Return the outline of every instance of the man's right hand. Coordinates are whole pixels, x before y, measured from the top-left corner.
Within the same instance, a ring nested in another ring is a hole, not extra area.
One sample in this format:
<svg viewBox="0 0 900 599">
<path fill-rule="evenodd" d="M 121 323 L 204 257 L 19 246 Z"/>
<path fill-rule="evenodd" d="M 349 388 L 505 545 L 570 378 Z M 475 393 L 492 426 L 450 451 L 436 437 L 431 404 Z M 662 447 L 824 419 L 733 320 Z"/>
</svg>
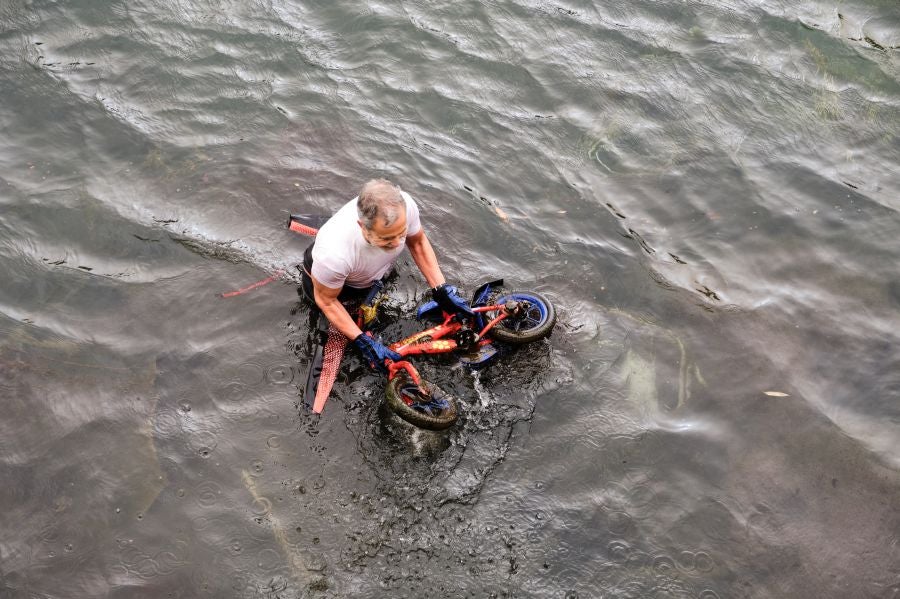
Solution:
<svg viewBox="0 0 900 599">
<path fill-rule="evenodd" d="M 398 353 L 390 349 L 378 340 L 367 334 L 359 334 L 353 341 L 365 360 L 371 368 L 385 374 L 387 373 L 387 369 L 384 363 L 386 359 L 390 359 L 394 361 L 402 360 L 402 356 Z"/>
</svg>

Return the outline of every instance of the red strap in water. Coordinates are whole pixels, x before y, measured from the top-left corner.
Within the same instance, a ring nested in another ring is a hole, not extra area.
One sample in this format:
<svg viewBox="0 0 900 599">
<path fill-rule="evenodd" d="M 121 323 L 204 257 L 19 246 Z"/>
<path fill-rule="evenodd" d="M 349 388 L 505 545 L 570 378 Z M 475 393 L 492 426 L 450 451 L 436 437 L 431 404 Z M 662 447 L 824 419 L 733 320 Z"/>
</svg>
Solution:
<svg viewBox="0 0 900 599">
<path fill-rule="evenodd" d="M 285 272 L 280 270 L 275 272 L 272 276 L 247 286 L 234 291 L 221 293 L 221 297 L 228 298 L 246 293 L 260 287 L 268 284 L 280 278 L 280 276 Z"/>
</svg>

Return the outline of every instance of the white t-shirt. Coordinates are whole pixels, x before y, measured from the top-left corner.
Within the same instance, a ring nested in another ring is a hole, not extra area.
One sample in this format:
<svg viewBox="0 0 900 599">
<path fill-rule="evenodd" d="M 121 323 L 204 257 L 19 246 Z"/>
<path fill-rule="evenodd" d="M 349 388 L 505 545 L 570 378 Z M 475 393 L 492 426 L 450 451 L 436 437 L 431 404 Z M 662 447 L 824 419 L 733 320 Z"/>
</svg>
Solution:
<svg viewBox="0 0 900 599">
<path fill-rule="evenodd" d="M 354 198 L 338 210 L 318 231 L 312 252 L 313 263 L 311 273 L 317 281 L 329 288 L 341 288 L 345 285 L 356 288 L 366 288 L 385 275 L 395 260 L 404 249 L 405 243 L 392 250 L 385 250 L 369 244 L 364 238 L 358 221 L 357 202 L 358 198 Z M 414 235 L 422 230 L 417 206 L 409 194 L 401 191 L 406 207 L 407 236 Z"/>
</svg>

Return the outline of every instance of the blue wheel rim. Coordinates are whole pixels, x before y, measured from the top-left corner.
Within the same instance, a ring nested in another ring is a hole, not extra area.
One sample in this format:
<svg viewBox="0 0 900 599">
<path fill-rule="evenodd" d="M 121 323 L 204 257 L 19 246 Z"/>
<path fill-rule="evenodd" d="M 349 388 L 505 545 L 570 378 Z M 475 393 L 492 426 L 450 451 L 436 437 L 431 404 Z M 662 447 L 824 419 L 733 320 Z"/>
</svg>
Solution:
<svg viewBox="0 0 900 599">
<path fill-rule="evenodd" d="M 499 297 L 495 303 L 500 304 L 510 300 L 522 302 L 527 302 L 529 305 L 525 316 L 512 322 L 501 321 L 500 326 L 518 332 L 532 330 L 537 328 L 544 324 L 548 319 L 548 310 L 542 299 L 534 295 L 526 293 L 512 293 Z"/>
</svg>

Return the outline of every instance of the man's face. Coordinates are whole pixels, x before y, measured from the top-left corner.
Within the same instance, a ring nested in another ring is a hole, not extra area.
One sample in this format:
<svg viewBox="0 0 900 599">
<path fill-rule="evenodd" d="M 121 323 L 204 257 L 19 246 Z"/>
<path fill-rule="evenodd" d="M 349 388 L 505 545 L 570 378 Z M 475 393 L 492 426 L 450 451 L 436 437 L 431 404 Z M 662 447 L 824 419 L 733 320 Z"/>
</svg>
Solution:
<svg viewBox="0 0 900 599">
<path fill-rule="evenodd" d="M 359 223 L 364 237 L 369 244 L 380 248 L 386 251 L 394 250 L 405 243 L 407 230 L 406 215 L 402 214 L 391 226 L 385 226 L 383 220 L 377 218 L 371 229 L 366 229 L 361 222 Z"/>
</svg>

